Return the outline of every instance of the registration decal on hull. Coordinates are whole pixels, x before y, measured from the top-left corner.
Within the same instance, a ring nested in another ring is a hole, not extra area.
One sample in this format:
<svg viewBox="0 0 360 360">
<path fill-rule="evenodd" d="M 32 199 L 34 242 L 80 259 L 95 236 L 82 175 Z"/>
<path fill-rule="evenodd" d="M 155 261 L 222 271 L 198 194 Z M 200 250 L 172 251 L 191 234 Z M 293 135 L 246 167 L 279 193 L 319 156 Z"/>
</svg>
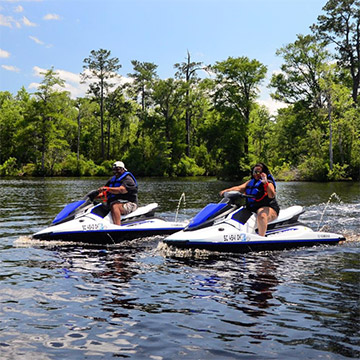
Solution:
<svg viewBox="0 0 360 360">
<path fill-rule="evenodd" d="M 226 234 L 223 236 L 224 242 L 243 241 L 246 241 L 247 239 L 245 232 L 240 234 L 232 234 L 228 235 Z"/>
<path fill-rule="evenodd" d="M 82 225 L 83 231 L 100 230 L 104 230 L 104 224 L 100 223 L 94 223 L 96 224 L 92 224 Z"/>
</svg>

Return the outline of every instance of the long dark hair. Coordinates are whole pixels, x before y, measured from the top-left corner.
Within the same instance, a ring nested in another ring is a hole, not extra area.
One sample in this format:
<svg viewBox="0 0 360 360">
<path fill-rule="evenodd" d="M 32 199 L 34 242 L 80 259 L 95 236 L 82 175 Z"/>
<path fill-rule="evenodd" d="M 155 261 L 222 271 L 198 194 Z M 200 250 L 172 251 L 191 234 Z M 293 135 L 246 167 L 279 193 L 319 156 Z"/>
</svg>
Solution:
<svg viewBox="0 0 360 360">
<path fill-rule="evenodd" d="M 276 183 L 274 178 L 270 172 L 270 171 L 266 165 L 264 163 L 260 162 L 259 162 L 251 168 L 251 175 L 252 179 L 254 177 L 253 172 L 256 166 L 257 167 L 261 167 L 263 172 L 267 175 L 268 178 L 272 180 L 275 188 L 276 188 Z"/>
<path fill-rule="evenodd" d="M 260 162 L 258 163 L 251 168 L 251 176 L 253 176 L 253 172 L 256 166 L 257 167 L 261 167 L 263 172 L 267 175 L 271 174 L 268 168 L 264 163 Z"/>
</svg>

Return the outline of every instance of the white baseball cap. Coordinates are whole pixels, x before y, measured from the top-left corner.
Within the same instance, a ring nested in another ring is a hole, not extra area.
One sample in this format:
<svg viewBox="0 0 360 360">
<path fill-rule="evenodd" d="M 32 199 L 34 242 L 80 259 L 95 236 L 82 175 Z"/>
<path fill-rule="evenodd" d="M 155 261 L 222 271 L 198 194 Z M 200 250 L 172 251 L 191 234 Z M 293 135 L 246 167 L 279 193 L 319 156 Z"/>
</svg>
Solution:
<svg viewBox="0 0 360 360">
<path fill-rule="evenodd" d="M 128 170 L 126 169 L 124 163 L 121 161 L 117 161 L 113 164 L 113 168 L 118 168 L 116 167 L 122 168 L 126 171 Z"/>
</svg>

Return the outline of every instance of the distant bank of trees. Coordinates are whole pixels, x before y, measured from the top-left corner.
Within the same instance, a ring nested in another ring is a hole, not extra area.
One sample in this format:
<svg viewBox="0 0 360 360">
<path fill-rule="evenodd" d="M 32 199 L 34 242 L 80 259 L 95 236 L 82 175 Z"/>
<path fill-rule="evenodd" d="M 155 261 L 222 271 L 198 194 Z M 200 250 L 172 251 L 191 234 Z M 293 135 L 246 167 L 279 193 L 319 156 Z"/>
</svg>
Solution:
<svg viewBox="0 0 360 360">
<path fill-rule="evenodd" d="M 275 99 L 285 102 L 288 106 L 280 110 L 276 117 L 271 116 L 266 108 L 257 103 L 259 88 L 266 76 L 267 67 L 256 60 L 245 56 L 223 60 L 209 66 L 192 60 L 189 52 L 184 62 L 174 65 L 174 78 L 159 79 L 156 63 L 132 61 L 133 72 L 127 75 L 132 81 L 120 86 L 115 86 L 115 80 L 121 67 L 120 60 L 104 49 L 94 50 L 84 59 L 82 79 L 90 84 L 86 97 L 73 100 L 63 88 L 65 83 L 52 68 L 46 71 L 40 85 L 34 94 L 29 94 L 23 87 L 15 94 L 0 91 L 0 176 L 15 175 L 48 176 L 108 175 L 113 161 L 121 160 L 138 176 L 178 176 L 209 175 L 234 179 L 248 174 L 250 166 L 258 161 L 266 162 L 280 180 L 360 180 L 360 114 L 359 93 L 360 71 L 360 0 L 329 0 L 323 8 L 324 15 L 319 16 L 309 35 L 298 35 L 296 41 L 278 50 L 277 54 L 283 58 L 281 72 L 272 76 L 270 85 Z"/>
</svg>

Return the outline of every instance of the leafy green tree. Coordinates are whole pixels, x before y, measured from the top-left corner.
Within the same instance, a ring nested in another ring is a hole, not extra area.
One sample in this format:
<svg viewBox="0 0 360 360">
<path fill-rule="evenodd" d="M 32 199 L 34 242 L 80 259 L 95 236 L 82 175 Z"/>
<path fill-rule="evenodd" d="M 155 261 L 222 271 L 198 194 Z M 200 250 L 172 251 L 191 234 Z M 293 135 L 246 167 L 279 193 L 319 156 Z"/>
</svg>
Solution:
<svg viewBox="0 0 360 360">
<path fill-rule="evenodd" d="M 350 153 L 350 159 L 349 163 L 351 167 L 350 170 L 350 175 L 353 180 L 360 181 L 360 106 L 346 111 L 343 115 L 345 122 L 351 124 L 353 130 L 351 134 L 353 140 L 351 144 Z"/>
<path fill-rule="evenodd" d="M 297 41 L 287 45 L 277 51 L 277 55 L 283 56 L 284 62 L 281 66 L 281 73 L 272 75 L 270 86 L 276 90 L 271 96 L 293 106 L 279 112 L 276 123 L 275 139 L 278 149 L 277 165 L 281 167 L 281 162 L 297 166 L 310 154 L 323 158 L 323 150 L 322 133 L 326 133 L 327 127 L 319 114 L 326 103 L 326 94 L 321 90 L 320 81 L 324 74 L 324 63 L 330 60 L 330 54 L 325 50 L 323 44 L 317 41 L 313 35 L 298 35 Z"/>
<path fill-rule="evenodd" d="M 318 16 L 318 22 L 311 27 L 312 31 L 320 38 L 325 40 L 326 43 L 334 45 L 337 52 L 336 57 L 340 66 L 350 71 L 352 82 L 352 97 L 356 105 L 358 103 L 358 99 L 360 84 L 360 0 L 329 0 L 323 8 L 326 14 Z"/>
<path fill-rule="evenodd" d="M 15 156 L 16 152 L 16 145 L 15 136 L 17 129 L 17 124 L 22 118 L 22 108 L 9 92 L 1 92 L 0 95 L 0 164 L 1 164 L 10 158 Z"/>
<path fill-rule="evenodd" d="M 260 159 L 267 164 L 272 165 L 273 157 L 273 153 L 271 145 L 273 141 L 274 133 L 274 123 L 271 118 L 270 114 L 268 110 L 265 106 L 255 106 L 250 115 L 251 122 L 250 120 L 249 130 L 250 140 L 249 149 L 251 156 L 251 163 L 256 163 Z"/>
<path fill-rule="evenodd" d="M 349 89 L 338 81 L 338 75 L 336 72 L 337 68 L 334 63 L 330 65 L 325 65 L 326 69 L 326 76 L 324 76 L 320 83 L 322 91 L 325 93 L 327 105 L 326 110 L 326 115 L 328 124 L 329 142 L 329 168 L 331 172 L 334 170 L 334 164 L 338 163 L 342 167 L 347 166 L 351 163 L 351 150 L 356 140 L 356 136 L 358 132 L 355 119 L 357 110 L 353 108 L 353 99 L 349 95 Z"/>
<path fill-rule="evenodd" d="M 38 148 L 41 154 L 41 172 L 45 174 L 45 161 L 46 153 L 49 152 L 48 160 L 53 161 L 58 160 L 57 155 L 62 152 L 63 148 L 67 146 L 66 142 L 63 140 L 64 132 L 59 125 L 63 114 L 68 96 L 66 92 L 61 92 L 56 89 L 64 87 L 64 81 L 58 77 L 58 75 L 52 68 L 41 74 L 45 76 L 35 93 L 36 102 L 35 107 L 37 115 L 35 118 L 35 139 L 39 139 Z M 51 163 L 51 169 L 53 164 Z"/>
<path fill-rule="evenodd" d="M 10 157 L 5 161 L 3 165 L 0 165 L 0 176 L 15 176 L 19 172 L 17 166 L 17 162 L 16 158 L 12 157 Z"/>
<path fill-rule="evenodd" d="M 89 159 L 97 159 L 100 140 L 99 112 L 99 104 L 96 102 L 88 98 L 77 98 L 73 104 L 75 111 L 75 115 L 73 115 L 74 120 L 76 123 L 76 127 L 74 133 L 74 140 L 71 144 L 71 151 L 75 153 L 77 161 L 79 161 L 82 155 Z"/>
<path fill-rule="evenodd" d="M 90 123 L 96 123 L 96 118 L 95 120 L 93 115 L 97 113 L 97 105 L 88 98 L 77 98 L 73 103 L 73 105 L 76 110 L 76 121 L 77 125 L 76 136 L 76 147 L 72 145 L 72 151 L 76 152 L 77 161 L 79 161 L 81 154 L 85 154 L 91 157 L 92 153 L 89 152 L 89 148 L 84 149 L 84 137 L 88 130 L 89 125 L 88 123 L 90 119 Z M 94 138 L 98 138 L 95 135 Z"/>
<path fill-rule="evenodd" d="M 329 170 L 333 171 L 335 161 L 342 166 L 349 162 L 349 156 L 345 156 L 344 145 L 344 139 L 349 139 L 349 135 L 345 131 L 349 131 L 349 123 L 345 126 L 342 113 L 347 109 L 347 105 L 351 98 L 350 91 L 343 83 L 345 70 L 330 64 L 331 56 L 324 48 L 325 44 L 320 42 L 313 36 L 305 36 L 299 35 L 297 41 L 284 47 L 278 51 L 278 55 L 283 55 L 285 62 L 281 67 L 282 73 L 272 76 L 271 84 L 276 90 L 272 97 L 294 105 L 288 112 L 281 112 L 277 119 L 277 143 L 282 154 L 286 155 L 284 160 L 295 165 L 301 164 L 303 173 L 310 179 L 316 172 L 316 166 L 320 166 L 323 175 L 327 165 Z M 289 129 L 287 125 L 292 123 L 292 119 L 297 119 L 298 123 Z M 334 161 L 334 148 L 340 158 Z M 286 144 L 291 144 L 290 149 L 285 149 Z M 290 112 L 294 114 L 294 118 L 289 116 Z M 336 137 L 336 147 L 333 143 Z M 281 116 L 286 114 L 287 119 Z M 339 126 L 342 122 L 343 126 Z"/>
<path fill-rule="evenodd" d="M 96 51 L 92 50 L 89 57 L 84 59 L 83 71 L 81 75 L 82 81 L 91 80 L 95 80 L 90 83 L 88 93 L 93 94 L 99 103 L 100 107 L 100 119 L 101 141 L 101 157 L 104 161 L 105 155 L 105 146 L 104 123 L 104 103 L 106 95 L 115 84 L 108 81 L 111 79 L 120 76 L 116 73 L 122 67 L 117 57 L 110 58 L 111 54 L 109 50 L 100 49 Z"/>
<path fill-rule="evenodd" d="M 20 159 L 22 155 L 20 151 L 22 144 L 17 142 L 17 134 L 22 129 L 21 125 L 24 121 L 24 117 L 28 112 L 28 110 L 31 106 L 32 102 L 30 98 L 30 95 L 23 86 L 14 97 L 6 96 L 7 92 L 3 93 L 5 97 L 0 94 L 0 163 L 9 158 L 10 157 L 16 158 L 19 166 L 21 162 Z M 29 149 L 24 148 L 24 153 L 29 154 Z"/>
<path fill-rule="evenodd" d="M 284 164 L 290 164 L 294 167 L 298 166 L 302 157 L 307 155 L 309 153 L 313 153 L 313 147 L 318 148 L 319 144 L 315 141 L 310 137 L 305 136 L 307 131 L 313 131 L 314 127 L 308 129 L 309 123 L 309 116 L 311 120 L 311 114 L 309 110 L 300 105 L 296 104 L 279 110 L 273 128 L 272 136 L 267 145 L 272 149 L 271 153 L 273 154 L 271 162 L 274 168 L 276 166 L 280 167 Z M 311 142 L 306 142 L 311 138 Z"/>
<path fill-rule="evenodd" d="M 203 69 L 203 62 L 192 62 L 191 57 L 189 52 L 187 52 L 187 61 L 185 62 L 175 64 L 174 67 L 178 70 L 174 76 L 178 79 L 183 79 L 186 85 L 185 100 L 185 113 L 186 135 L 186 155 L 190 157 L 191 139 L 191 121 L 195 111 L 192 100 L 193 96 L 193 91 L 199 79 L 196 72 Z"/>
<path fill-rule="evenodd" d="M 325 65 L 329 70 L 325 72 L 325 76 L 321 79 L 320 79 L 319 83 L 322 92 L 325 96 L 325 101 L 327 105 L 327 115 L 329 127 L 329 164 L 330 170 L 333 170 L 333 108 L 335 84 L 334 80 L 334 75 L 332 69 L 335 67 L 332 65 L 329 66 Z"/>
<path fill-rule="evenodd" d="M 45 76 L 31 100 L 27 100 L 27 95 L 23 92 L 18 95 L 19 103 L 23 104 L 26 103 L 26 107 L 22 105 L 22 117 L 17 123 L 17 129 L 15 137 L 17 145 L 16 150 L 16 156 L 19 162 L 23 163 L 34 163 L 38 168 L 38 173 L 43 175 L 52 173 L 54 166 L 58 164 L 66 155 L 69 151 L 69 140 L 72 136 L 74 128 L 72 126 L 68 111 L 72 107 L 70 106 L 71 101 L 67 93 L 60 90 L 64 84 L 52 68 L 41 74 Z"/>
<path fill-rule="evenodd" d="M 316 41 L 315 37 L 309 35 L 305 36 L 299 34 L 297 40 L 293 43 L 287 45 L 276 51 L 276 54 L 283 57 L 284 62 L 281 66 L 281 72 L 272 76 L 270 86 L 276 90 L 272 95 L 274 99 L 279 100 L 288 104 L 293 104 L 301 102 L 307 107 L 312 108 L 321 108 L 324 100 L 320 89 L 319 80 L 322 76 L 323 64 L 330 60 L 330 55 L 324 47 L 324 44 Z"/>
<path fill-rule="evenodd" d="M 116 90 L 109 95 L 106 104 L 106 108 L 108 116 L 108 128 L 107 130 L 108 138 L 107 142 L 108 148 L 107 147 L 108 158 L 121 158 L 126 151 L 130 144 L 135 140 L 131 138 L 130 127 L 132 123 L 132 116 L 134 112 L 134 103 L 125 97 L 124 91 L 124 87 L 120 86 L 115 89 Z"/>
<path fill-rule="evenodd" d="M 204 81 L 201 81 L 194 86 L 193 86 L 189 95 L 189 102 L 190 106 L 189 111 L 191 116 L 190 129 L 191 151 L 191 158 L 193 158 L 200 167 L 206 169 L 206 173 L 214 175 L 214 160 L 209 157 L 209 152 L 206 148 L 206 138 L 203 137 L 202 133 L 203 129 L 207 127 L 208 116 L 211 106 L 211 102 L 206 93 Z"/>
<path fill-rule="evenodd" d="M 248 145 L 250 114 L 253 108 L 259 92 L 259 86 L 264 79 L 268 68 L 256 60 L 251 60 L 245 57 L 234 58 L 230 57 L 226 60 L 221 62 L 217 62 L 209 68 L 215 75 L 212 97 L 215 110 L 222 114 L 226 126 L 221 126 L 221 132 L 218 133 L 223 139 L 223 143 L 226 148 L 224 161 L 227 168 L 228 175 L 233 174 L 241 176 L 248 165 L 248 161 L 249 149 Z"/>
<path fill-rule="evenodd" d="M 326 180 L 360 179 L 360 129 L 359 80 L 360 0 L 328 0 L 323 9 L 325 14 L 318 17 L 310 35 L 298 35 L 296 41 L 276 51 L 284 60 L 280 73 L 271 77 L 272 97 L 290 105 L 272 118 L 267 110 L 256 103 L 259 88 L 268 68 L 259 62 L 245 57 L 229 58 L 206 68 L 210 77 L 200 80 L 197 72 L 204 67 L 201 62 L 193 62 L 188 51 L 186 61 L 174 65 L 176 72 L 173 78 L 161 80 L 156 73 L 157 64 L 132 60 L 133 72 L 128 75 L 133 79 L 125 85 L 115 87 L 115 79 L 121 66 L 108 50 L 91 51 L 90 56 L 83 61 L 82 81 L 89 80 L 88 97 L 72 100 L 62 88 L 65 84 L 52 69 L 45 72 L 43 80 L 35 94 L 31 95 L 23 88 L 14 96 L 8 92 L 0 92 L 0 176 L 24 174 L 41 175 L 107 175 L 113 159 L 121 159 L 140 176 L 163 176 L 216 175 L 221 178 L 239 178 L 248 173 L 250 162 L 264 160 L 285 179 Z M 101 157 L 109 159 L 97 165 Z"/>
<path fill-rule="evenodd" d="M 157 76 L 156 70 L 158 66 L 153 63 L 147 62 L 142 62 L 135 60 L 130 61 L 133 65 L 134 73 L 129 73 L 128 76 L 134 80 L 130 87 L 137 100 L 138 96 L 140 98 L 141 110 L 143 114 L 145 113 L 151 100 L 151 87 L 154 80 L 158 79 L 158 74 Z"/>
<path fill-rule="evenodd" d="M 147 124 L 147 127 L 157 129 L 158 133 L 161 134 L 161 146 L 165 155 L 171 155 L 172 162 L 177 163 L 180 159 L 184 151 L 183 139 L 184 129 L 180 121 L 180 117 L 183 109 L 182 108 L 183 101 L 186 89 L 181 81 L 170 78 L 166 80 L 159 80 L 154 84 L 152 97 L 155 105 L 155 113 L 151 123 Z"/>
<path fill-rule="evenodd" d="M 134 80 L 133 83 L 128 84 L 128 91 L 130 95 L 140 106 L 136 108 L 134 108 L 140 121 L 137 128 L 137 143 L 143 135 L 143 129 L 147 120 L 149 109 L 152 104 L 152 98 L 151 96 L 153 83 L 159 78 L 156 72 L 157 67 L 154 63 L 146 62 L 141 62 L 136 60 L 132 60 L 131 63 L 132 63 L 134 72 L 127 75 Z"/>
</svg>

